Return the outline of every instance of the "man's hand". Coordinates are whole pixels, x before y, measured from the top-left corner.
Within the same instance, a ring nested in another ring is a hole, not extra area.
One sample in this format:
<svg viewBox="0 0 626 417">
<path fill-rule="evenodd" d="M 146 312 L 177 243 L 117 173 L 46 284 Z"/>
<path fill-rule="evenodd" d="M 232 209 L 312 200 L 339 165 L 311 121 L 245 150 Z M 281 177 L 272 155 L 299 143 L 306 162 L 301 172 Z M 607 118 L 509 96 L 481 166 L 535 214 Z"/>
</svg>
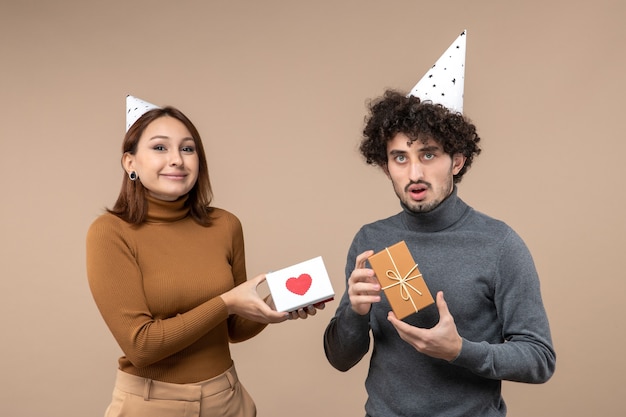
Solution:
<svg viewBox="0 0 626 417">
<path fill-rule="evenodd" d="M 365 267 L 366 261 L 374 252 L 370 250 L 362 253 L 356 259 L 355 268 L 352 272 L 348 280 L 348 291 L 351 307 L 354 311 L 360 315 L 364 315 L 369 313 L 372 303 L 379 302 L 381 298 L 380 293 L 381 288 L 374 274 L 373 270 Z"/>
<path fill-rule="evenodd" d="M 454 360 L 460 353 L 462 345 L 462 340 L 458 332 L 453 318 L 444 299 L 443 292 L 439 291 L 436 298 L 436 304 L 439 310 L 440 320 L 432 329 L 425 329 L 412 326 L 400 320 L 398 320 L 393 312 L 389 312 L 388 319 L 398 332 L 401 338 L 412 346 L 418 351 L 429 356 L 450 361 Z"/>
</svg>

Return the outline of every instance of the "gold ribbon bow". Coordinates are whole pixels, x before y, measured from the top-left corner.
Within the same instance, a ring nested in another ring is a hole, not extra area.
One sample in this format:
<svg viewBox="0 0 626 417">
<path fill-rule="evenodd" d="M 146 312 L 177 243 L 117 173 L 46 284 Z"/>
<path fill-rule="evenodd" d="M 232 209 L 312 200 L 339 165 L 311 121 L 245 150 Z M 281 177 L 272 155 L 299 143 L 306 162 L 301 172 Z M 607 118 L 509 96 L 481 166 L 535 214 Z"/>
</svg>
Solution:
<svg viewBox="0 0 626 417">
<path fill-rule="evenodd" d="M 422 292 L 407 282 L 423 275 L 421 273 L 413 276 L 409 275 L 419 266 L 416 264 L 410 269 L 404 277 L 401 276 L 394 260 L 388 248 L 386 248 L 387 253 L 393 265 L 395 270 L 387 270 L 386 273 L 387 277 L 396 282 L 382 288 L 384 290 L 400 285 L 400 292 L 401 298 L 405 301 L 410 301 L 414 308 L 415 312 L 419 312 L 408 289 L 409 287 L 422 297 Z"/>
</svg>

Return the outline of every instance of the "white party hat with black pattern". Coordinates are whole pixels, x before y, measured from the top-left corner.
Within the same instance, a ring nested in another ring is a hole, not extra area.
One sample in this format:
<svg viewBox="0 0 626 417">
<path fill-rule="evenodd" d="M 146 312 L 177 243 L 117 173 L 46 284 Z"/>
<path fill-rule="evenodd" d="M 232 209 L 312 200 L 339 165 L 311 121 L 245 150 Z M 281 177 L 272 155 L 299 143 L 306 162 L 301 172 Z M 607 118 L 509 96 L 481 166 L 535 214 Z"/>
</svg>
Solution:
<svg viewBox="0 0 626 417">
<path fill-rule="evenodd" d="M 133 124 L 144 114 L 150 110 L 160 107 L 130 95 L 127 95 L 126 100 L 126 131 L 128 131 Z"/>
<path fill-rule="evenodd" d="M 443 105 L 449 109 L 456 112 L 463 113 L 464 78 L 465 72 L 466 40 L 467 32 L 465 29 L 413 88 L 408 95 L 418 97 L 423 101 L 429 101 Z"/>
</svg>

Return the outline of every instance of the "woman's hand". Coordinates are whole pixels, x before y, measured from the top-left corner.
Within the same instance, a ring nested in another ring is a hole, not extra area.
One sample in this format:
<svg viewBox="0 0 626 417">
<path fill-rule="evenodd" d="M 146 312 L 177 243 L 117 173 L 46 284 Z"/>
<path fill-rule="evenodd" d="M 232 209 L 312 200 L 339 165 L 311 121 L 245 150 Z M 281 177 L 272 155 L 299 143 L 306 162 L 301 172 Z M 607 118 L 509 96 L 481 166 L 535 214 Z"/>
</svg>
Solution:
<svg viewBox="0 0 626 417">
<path fill-rule="evenodd" d="M 266 274 L 262 274 L 239 285 L 227 292 L 221 295 L 221 297 L 226 305 L 229 315 L 234 314 L 261 323 L 280 323 L 290 318 L 289 313 L 278 312 L 265 302 L 258 294 L 257 287 L 266 280 Z M 273 306 L 273 301 L 269 303 Z"/>
<path fill-rule="evenodd" d="M 322 310 L 326 307 L 324 302 L 321 302 L 301 308 L 295 311 L 289 313 L 289 319 L 292 320 L 300 318 L 305 320 L 309 316 L 314 316 L 317 312 L 317 310 Z"/>
</svg>

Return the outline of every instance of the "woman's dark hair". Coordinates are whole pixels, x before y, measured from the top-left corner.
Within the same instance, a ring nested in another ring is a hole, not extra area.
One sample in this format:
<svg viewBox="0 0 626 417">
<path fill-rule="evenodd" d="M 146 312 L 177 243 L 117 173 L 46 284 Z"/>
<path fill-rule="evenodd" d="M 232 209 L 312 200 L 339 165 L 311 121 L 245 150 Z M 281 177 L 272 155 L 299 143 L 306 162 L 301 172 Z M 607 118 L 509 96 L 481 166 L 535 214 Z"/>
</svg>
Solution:
<svg viewBox="0 0 626 417">
<path fill-rule="evenodd" d="M 454 183 L 460 182 L 463 176 L 472 164 L 474 156 L 478 155 L 481 151 L 478 145 L 480 139 L 473 124 L 461 114 L 449 110 L 442 105 L 420 100 L 416 97 L 406 95 L 394 90 L 387 90 L 383 96 L 369 103 L 369 114 L 366 118 L 366 124 L 363 131 L 363 138 L 360 145 L 360 151 L 368 164 L 387 167 L 387 142 L 395 137 L 399 133 L 403 133 L 409 138 L 411 143 L 417 140 L 425 142 L 431 138 L 441 145 L 445 153 L 450 155 L 461 154 L 465 156 L 466 160 L 464 166 L 453 178 Z"/>
<path fill-rule="evenodd" d="M 208 226 L 212 223 L 210 215 L 212 209 L 210 205 L 213 196 L 210 183 L 206 156 L 199 133 L 191 121 L 179 109 L 169 106 L 162 108 L 152 109 L 141 116 L 130 128 L 125 135 L 122 147 L 123 154 L 128 153 L 134 155 L 137 150 L 137 145 L 146 127 L 155 120 L 162 117 L 172 117 L 183 123 L 193 138 L 199 162 L 198 179 L 188 194 L 186 204 L 190 209 L 190 215 L 199 225 Z M 107 210 L 111 213 L 130 223 L 138 225 L 146 220 L 148 206 L 146 198 L 146 190 L 139 180 L 131 181 L 126 173 L 123 177 L 121 189 L 117 200 L 113 208 Z"/>
</svg>

